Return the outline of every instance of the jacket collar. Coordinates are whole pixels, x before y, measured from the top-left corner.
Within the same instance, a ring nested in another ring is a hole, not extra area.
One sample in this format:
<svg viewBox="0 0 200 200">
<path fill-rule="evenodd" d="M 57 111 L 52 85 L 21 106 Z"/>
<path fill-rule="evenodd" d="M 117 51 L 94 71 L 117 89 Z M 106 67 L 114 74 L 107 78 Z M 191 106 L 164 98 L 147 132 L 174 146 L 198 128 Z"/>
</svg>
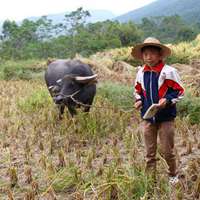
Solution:
<svg viewBox="0 0 200 200">
<path fill-rule="evenodd" d="M 148 71 L 152 71 L 155 72 L 160 73 L 165 64 L 161 61 L 160 63 L 159 63 L 155 66 L 151 67 L 147 65 L 144 65 L 144 69 L 143 70 L 144 72 Z"/>
</svg>

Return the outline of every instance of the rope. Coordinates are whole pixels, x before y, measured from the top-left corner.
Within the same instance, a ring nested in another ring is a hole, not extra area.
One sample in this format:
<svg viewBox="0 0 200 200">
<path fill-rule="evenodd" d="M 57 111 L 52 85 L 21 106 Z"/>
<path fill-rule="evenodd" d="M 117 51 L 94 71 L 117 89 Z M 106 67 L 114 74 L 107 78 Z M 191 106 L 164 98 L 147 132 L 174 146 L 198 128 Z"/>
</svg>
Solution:
<svg viewBox="0 0 200 200">
<path fill-rule="evenodd" d="M 75 99 L 74 96 L 80 92 L 80 90 L 77 91 L 70 95 L 64 95 L 59 93 L 54 96 L 60 95 L 64 97 L 64 99 L 69 98 L 78 105 L 85 107 L 90 107 L 103 109 L 107 108 L 105 109 L 113 109 L 113 106 L 97 106 L 86 104 L 83 103 Z M 132 106 L 120 106 L 122 107 L 118 108 L 120 111 L 128 113 L 128 112 L 132 112 L 134 110 Z M 120 99 L 125 99 L 125 97 L 124 97 Z M 126 96 L 130 98 L 132 97 L 128 96 Z M 125 109 L 130 109 L 128 110 L 123 110 Z"/>
<path fill-rule="evenodd" d="M 76 104 L 86 107 L 100 108 L 113 109 L 113 106 L 105 106 L 107 107 L 103 106 L 97 106 L 86 104 L 83 103 L 77 100 L 72 97 L 71 98 Z M 132 112 L 134 110 L 133 107 L 131 107 L 123 106 L 125 107 L 121 107 L 118 109 L 124 112 Z M 123 110 L 123 108 L 126 109 L 126 108 L 129 109 L 130 108 L 130 110 L 125 111 L 127 110 Z"/>
</svg>

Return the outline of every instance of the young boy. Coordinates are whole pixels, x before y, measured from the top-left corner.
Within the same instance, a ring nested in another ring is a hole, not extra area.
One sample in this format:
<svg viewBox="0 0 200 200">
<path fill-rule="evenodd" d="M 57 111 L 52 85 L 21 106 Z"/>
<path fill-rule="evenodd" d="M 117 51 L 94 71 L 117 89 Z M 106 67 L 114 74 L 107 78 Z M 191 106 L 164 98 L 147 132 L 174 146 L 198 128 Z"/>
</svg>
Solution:
<svg viewBox="0 0 200 200">
<path fill-rule="evenodd" d="M 164 63 L 164 59 L 171 54 L 171 50 L 166 46 L 160 43 L 160 41 L 155 38 L 148 37 L 142 44 L 136 45 L 132 50 L 132 56 L 143 61 L 144 62 L 144 66 L 140 68 L 137 74 L 135 82 L 135 96 L 136 100 L 135 105 L 136 109 L 141 110 L 141 114 L 142 118 L 150 106 L 155 103 L 158 104 L 159 111 L 152 118 L 145 120 L 143 125 L 144 131 L 144 136 L 146 151 L 146 169 L 151 171 L 156 172 L 156 160 L 157 138 L 158 133 L 159 135 L 161 148 L 161 152 L 169 167 L 169 182 L 172 184 L 176 184 L 178 180 L 176 168 L 176 161 L 174 151 L 174 134 L 175 130 L 174 123 L 174 119 L 176 116 L 176 104 L 183 96 L 184 90 L 181 84 L 179 76 L 176 69 Z"/>
</svg>

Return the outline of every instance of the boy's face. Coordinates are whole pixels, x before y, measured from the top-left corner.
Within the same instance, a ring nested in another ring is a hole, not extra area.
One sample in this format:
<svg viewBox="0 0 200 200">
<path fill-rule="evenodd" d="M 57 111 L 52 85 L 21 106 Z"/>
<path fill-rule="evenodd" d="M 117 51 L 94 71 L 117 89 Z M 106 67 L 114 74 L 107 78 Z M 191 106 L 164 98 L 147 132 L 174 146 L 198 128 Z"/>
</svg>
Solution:
<svg viewBox="0 0 200 200">
<path fill-rule="evenodd" d="M 162 56 L 161 52 L 158 48 L 154 47 L 145 47 L 142 52 L 142 56 L 144 63 L 151 67 L 152 67 L 156 65 L 162 60 Z"/>
</svg>

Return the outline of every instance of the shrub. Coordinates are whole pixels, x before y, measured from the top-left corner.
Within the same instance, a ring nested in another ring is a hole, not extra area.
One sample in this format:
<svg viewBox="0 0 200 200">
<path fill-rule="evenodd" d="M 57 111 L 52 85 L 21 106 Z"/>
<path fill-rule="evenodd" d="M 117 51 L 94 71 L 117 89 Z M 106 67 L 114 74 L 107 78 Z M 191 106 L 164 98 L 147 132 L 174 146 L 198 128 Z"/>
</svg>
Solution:
<svg viewBox="0 0 200 200">
<path fill-rule="evenodd" d="M 0 64 L 0 78 L 6 80 L 17 80 L 21 79 L 24 80 L 28 80 L 37 78 L 41 78 L 43 75 L 44 68 L 45 64 L 41 61 L 40 62 L 34 60 L 30 60 L 26 61 L 18 61 L 16 62 L 12 61 L 8 61 Z"/>
<path fill-rule="evenodd" d="M 193 97 L 191 93 L 186 93 L 186 94 L 183 100 L 177 104 L 177 108 L 178 112 L 181 117 L 188 117 L 191 124 L 199 124 L 200 122 L 200 98 L 198 97 Z"/>
<path fill-rule="evenodd" d="M 129 86 L 123 85 L 119 83 L 118 83 L 105 82 L 101 84 L 98 89 L 100 95 L 105 98 L 109 100 L 114 105 L 118 107 L 123 109 L 128 110 L 133 107 L 133 98 L 132 96 L 133 92 L 133 88 L 132 88 Z"/>
</svg>

